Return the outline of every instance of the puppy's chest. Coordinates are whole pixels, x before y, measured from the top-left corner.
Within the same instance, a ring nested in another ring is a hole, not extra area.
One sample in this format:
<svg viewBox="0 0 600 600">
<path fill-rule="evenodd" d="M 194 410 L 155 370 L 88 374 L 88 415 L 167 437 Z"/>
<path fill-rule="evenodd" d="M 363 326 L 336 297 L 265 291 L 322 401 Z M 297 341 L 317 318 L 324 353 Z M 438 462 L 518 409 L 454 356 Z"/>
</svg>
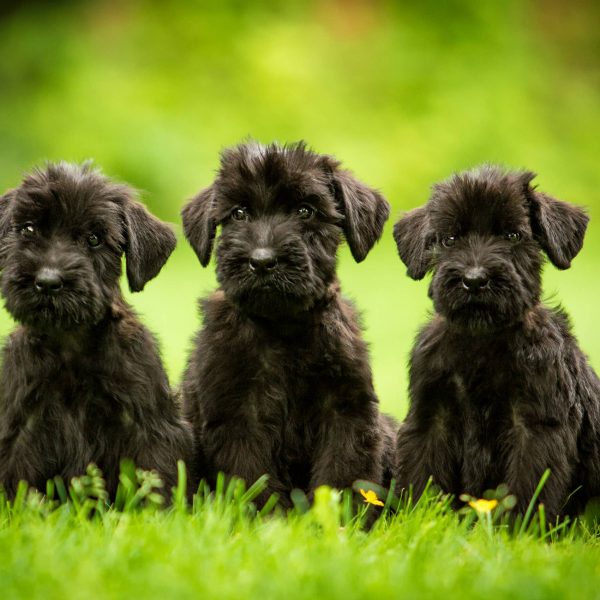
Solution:
<svg viewBox="0 0 600 600">
<path fill-rule="evenodd" d="M 299 453 L 311 447 L 318 432 L 318 428 L 332 407 L 332 393 L 326 366 L 324 366 L 323 354 L 316 344 L 302 348 L 294 348 L 287 344 L 275 344 L 262 348 L 257 358 L 256 371 L 250 391 L 258 408 L 256 416 L 259 420 L 276 422 L 276 427 L 280 430 L 284 444 L 293 452 L 295 447 Z"/>
<path fill-rule="evenodd" d="M 283 461 L 290 463 L 310 455 L 316 445 L 320 429 L 337 407 L 336 402 L 336 393 L 339 389 L 338 381 L 348 370 L 339 352 L 324 335 L 321 328 L 309 328 L 294 336 L 281 336 L 253 328 L 248 331 L 245 344 L 233 343 L 229 346 L 228 368 L 220 371 L 220 377 L 227 377 L 222 380 L 221 389 L 226 389 L 226 410 L 235 412 L 241 417 L 261 428 L 268 427 L 277 440 Z M 221 412 L 224 406 L 222 394 L 216 411 Z M 207 378 L 214 374 L 207 372 Z"/>
<path fill-rule="evenodd" d="M 457 434 L 456 444 L 459 451 L 463 484 L 488 486 L 498 479 L 503 477 L 504 463 L 510 440 L 515 440 L 523 435 L 527 436 L 527 415 L 532 411 L 523 378 L 517 367 L 506 359 L 502 361 L 495 360 L 493 355 L 481 353 L 477 355 L 467 355 L 462 362 L 458 363 L 448 377 L 449 394 L 448 401 L 449 410 L 445 410 L 448 428 Z"/>
<path fill-rule="evenodd" d="M 461 419 L 485 428 L 499 427 L 508 421 L 511 405 L 520 401 L 523 397 L 525 387 L 518 363 L 512 359 L 511 351 L 502 344 L 488 346 L 484 345 L 465 348 L 460 352 L 448 354 L 447 385 L 455 404 L 456 416 Z"/>
<path fill-rule="evenodd" d="M 319 420 L 319 415 L 323 408 L 323 399 L 325 392 L 320 370 L 309 358 L 296 356 L 291 352 L 274 352 L 263 352 L 248 390 L 259 410 L 258 418 L 268 418 L 276 406 L 283 423 L 288 425 L 288 429 L 296 425 L 303 429 L 309 424 Z"/>
<path fill-rule="evenodd" d="M 32 382 L 28 396 L 25 400 L 25 410 L 32 415 L 36 414 L 41 416 L 46 428 L 65 429 L 65 435 L 73 436 L 76 430 L 85 436 L 93 437 L 102 428 L 116 428 L 127 420 L 110 387 L 111 383 L 115 385 L 115 380 L 107 374 L 101 361 L 95 361 L 91 358 L 75 360 L 70 356 L 65 358 L 57 357 L 45 364 Z"/>
<path fill-rule="evenodd" d="M 453 372 L 448 379 L 448 384 L 450 392 L 447 405 L 451 410 L 444 410 L 448 419 L 457 430 L 461 430 L 463 437 L 470 436 L 481 439 L 482 443 L 489 444 L 491 438 L 510 426 L 509 411 L 510 402 L 506 402 L 508 390 L 502 387 L 501 382 L 491 382 L 483 380 L 478 376 L 468 378 L 459 372 Z"/>
</svg>

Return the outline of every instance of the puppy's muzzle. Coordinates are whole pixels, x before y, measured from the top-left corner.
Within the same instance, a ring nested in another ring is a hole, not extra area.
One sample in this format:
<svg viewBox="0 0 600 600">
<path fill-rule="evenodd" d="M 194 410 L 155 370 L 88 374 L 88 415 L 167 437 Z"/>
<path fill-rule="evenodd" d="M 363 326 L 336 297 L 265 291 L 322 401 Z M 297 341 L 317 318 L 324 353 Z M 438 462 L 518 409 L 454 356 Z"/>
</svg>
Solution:
<svg viewBox="0 0 600 600">
<path fill-rule="evenodd" d="M 489 286 L 489 278 L 485 269 L 481 267 L 473 267 L 466 270 L 462 278 L 462 287 L 470 293 L 477 293 L 485 289 Z"/>
<path fill-rule="evenodd" d="M 249 261 L 249 265 L 251 270 L 258 273 L 262 273 L 267 272 L 275 268 L 277 264 L 277 256 L 272 248 L 258 248 L 252 251 Z"/>
<path fill-rule="evenodd" d="M 36 275 L 34 284 L 37 291 L 44 294 L 53 295 L 58 294 L 63 287 L 63 279 L 60 272 L 57 269 L 44 267 Z"/>
</svg>

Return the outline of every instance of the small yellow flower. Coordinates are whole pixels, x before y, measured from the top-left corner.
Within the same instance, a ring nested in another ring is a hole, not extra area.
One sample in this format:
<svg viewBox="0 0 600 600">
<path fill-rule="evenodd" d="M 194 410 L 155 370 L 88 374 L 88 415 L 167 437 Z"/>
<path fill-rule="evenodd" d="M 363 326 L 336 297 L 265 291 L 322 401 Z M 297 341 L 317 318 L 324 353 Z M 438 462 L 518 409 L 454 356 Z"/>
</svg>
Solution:
<svg viewBox="0 0 600 600">
<path fill-rule="evenodd" d="M 360 492 L 364 499 L 364 502 L 370 504 L 378 506 L 384 506 L 384 503 L 380 500 L 378 498 L 375 492 L 371 490 L 367 491 L 360 489 Z"/>
<path fill-rule="evenodd" d="M 469 501 L 469 505 L 479 513 L 489 513 L 498 505 L 498 501 L 494 499 L 491 500 L 479 499 L 477 500 Z"/>
</svg>

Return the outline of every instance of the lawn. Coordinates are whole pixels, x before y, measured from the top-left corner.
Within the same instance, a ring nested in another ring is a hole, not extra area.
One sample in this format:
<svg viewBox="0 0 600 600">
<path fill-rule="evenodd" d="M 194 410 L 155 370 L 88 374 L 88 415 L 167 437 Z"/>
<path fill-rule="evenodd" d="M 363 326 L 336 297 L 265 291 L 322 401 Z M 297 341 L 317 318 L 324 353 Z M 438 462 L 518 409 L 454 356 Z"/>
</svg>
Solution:
<svg viewBox="0 0 600 600">
<path fill-rule="evenodd" d="M 143 495 L 132 490 L 123 496 L 122 510 L 106 509 L 78 487 L 70 504 L 51 504 L 35 495 L 19 497 L 12 508 L 0 501 L 0 578 L 3 598 L 224 598 L 360 598 L 371 597 L 528 598 L 597 598 L 600 573 L 600 546 L 597 535 L 582 523 L 540 530 L 538 517 L 534 512 L 530 521 L 515 525 L 471 509 L 460 515 L 448 508 L 445 498 L 432 494 L 423 498 L 416 506 L 404 505 L 394 516 L 386 512 L 368 532 L 361 525 L 367 505 L 354 514 L 345 497 L 327 488 L 318 489 L 313 507 L 307 512 L 300 501 L 291 514 L 257 514 L 251 502 L 253 491 L 233 484 L 210 495 L 201 492 L 189 507 L 178 493 L 171 509 L 159 509 Z"/>
<path fill-rule="evenodd" d="M 188 1 L 95 0 L 87 2 L 13 3 L 0 11 L 0 191 L 17 185 L 23 172 L 46 160 L 94 158 L 108 174 L 136 186 L 153 212 L 174 224 L 180 243 L 160 275 L 140 294 L 124 293 L 158 337 L 173 385 L 178 385 L 194 331 L 201 325 L 196 301 L 215 287 L 214 264 L 203 270 L 181 235 L 179 211 L 184 201 L 212 181 L 220 150 L 250 135 L 264 142 L 304 139 L 317 151 L 334 154 L 362 180 L 381 189 L 392 205 L 392 216 L 379 243 L 362 264 L 354 263 L 346 246 L 340 248 L 339 273 L 344 293 L 359 306 L 371 354 L 375 384 L 383 409 L 401 418 L 407 412 L 407 360 L 416 330 L 428 317 L 427 281 L 415 282 L 406 277 L 391 235 L 393 222 L 405 211 L 426 201 L 431 183 L 485 161 L 537 171 L 539 188 L 562 199 L 586 206 L 592 218 L 583 251 L 567 272 L 545 267 L 545 298 L 568 309 L 577 337 L 596 369 L 600 370 L 600 328 L 596 301 L 600 296 L 600 170 L 597 163 L 600 133 L 599 4 L 528 0 L 407 3 L 388 0 Z M 458 516 L 435 494 L 415 507 L 402 505 L 396 514 L 387 513 L 368 533 L 351 519 L 344 501 L 325 489 L 310 512 L 300 505 L 291 515 L 253 514 L 250 494 L 224 489 L 214 496 L 199 495 L 193 507 L 185 507 L 180 495 L 171 509 L 135 506 L 134 493 L 123 510 L 97 508 L 91 516 L 88 494 L 77 487 L 67 504 L 22 497 L 14 507 L 0 501 L 0 598 L 243 597 L 472 597 L 575 598 L 600 597 L 600 536 L 584 522 L 541 530 L 535 513 L 521 532 L 472 512 Z M 15 324 L 0 308 L 0 337 L 6 337 Z"/>
</svg>

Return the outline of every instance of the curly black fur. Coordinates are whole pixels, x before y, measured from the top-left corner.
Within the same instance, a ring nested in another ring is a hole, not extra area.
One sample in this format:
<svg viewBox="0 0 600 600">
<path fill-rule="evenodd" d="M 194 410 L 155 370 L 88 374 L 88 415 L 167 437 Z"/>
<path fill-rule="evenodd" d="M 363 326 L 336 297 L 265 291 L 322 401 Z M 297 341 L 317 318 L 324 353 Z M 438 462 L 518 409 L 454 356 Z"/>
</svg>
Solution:
<svg viewBox="0 0 600 600">
<path fill-rule="evenodd" d="M 573 338 L 565 312 L 544 306 L 540 301 L 542 249 L 557 268 L 566 269 L 581 248 L 589 217 L 582 210 L 532 189 L 533 172 L 507 172 L 491 165 L 456 175 L 435 187 L 429 203 L 406 214 L 395 226 L 394 233 L 399 252 L 412 278 L 419 279 L 432 270 L 430 293 L 437 314 L 419 333 L 412 354 L 410 368 L 410 411 L 399 432 L 398 479 L 405 487 L 412 484 L 418 497 L 430 476 L 448 493 L 478 495 L 505 482 L 518 499 L 518 509 L 525 510 L 546 467 L 553 472 L 540 497 L 550 517 L 580 510 L 589 498 L 600 493 L 600 382 Z"/>
<path fill-rule="evenodd" d="M 83 473 L 90 462 L 96 463 L 104 473 L 110 495 L 115 495 L 121 459 L 132 458 L 138 467 L 157 470 L 164 480 L 166 491 L 176 482 L 176 460 L 189 458 L 191 451 L 191 431 L 181 418 L 160 359 L 155 340 L 122 298 L 119 282 L 123 252 L 126 258 L 128 282 L 133 291 L 140 291 L 148 280 L 156 276 L 175 246 L 174 234 L 135 200 L 133 189 L 113 183 L 91 167 L 59 163 L 28 174 L 20 186 L 4 195 L 0 201 L 0 237 L 1 291 L 7 309 L 20 324 L 4 346 L 0 393 L 0 481 L 12 496 L 20 479 L 43 490 L 47 480 L 57 475 L 67 480 Z M 55 278 L 54 288 L 44 287 L 43 274 Z"/>
<path fill-rule="evenodd" d="M 279 492 L 283 505 L 288 504 L 292 487 L 310 492 L 321 483 L 344 489 L 360 478 L 382 483 L 391 473 L 390 461 L 395 429 L 393 422 L 379 413 L 366 350 L 353 306 L 341 296 L 335 274 L 337 249 L 343 232 L 357 261 L 362 261 L 380 236 L 390 210 L 382 195 L 360 183 L 331 157 L 312 153 L 301 143 L 289 146 L 246 144 L 224 151 L 216 180 L 182 210 L 185 235 L 204 266 L 208 265 L 217 225 L 222 227 L 216 250 L 218 291 L 201 303 L 205 323 L 198 335 L 183 381 L 184 408 L 205 453 L 207 475 L 213 479 L 219 470 L 252 482 L 265 473 L 271 477 L 262 501 L 272 492 Z M 251 262 L 257 252 L 273 258 L 268 268 L 253 270 Z"/>
</svg>

